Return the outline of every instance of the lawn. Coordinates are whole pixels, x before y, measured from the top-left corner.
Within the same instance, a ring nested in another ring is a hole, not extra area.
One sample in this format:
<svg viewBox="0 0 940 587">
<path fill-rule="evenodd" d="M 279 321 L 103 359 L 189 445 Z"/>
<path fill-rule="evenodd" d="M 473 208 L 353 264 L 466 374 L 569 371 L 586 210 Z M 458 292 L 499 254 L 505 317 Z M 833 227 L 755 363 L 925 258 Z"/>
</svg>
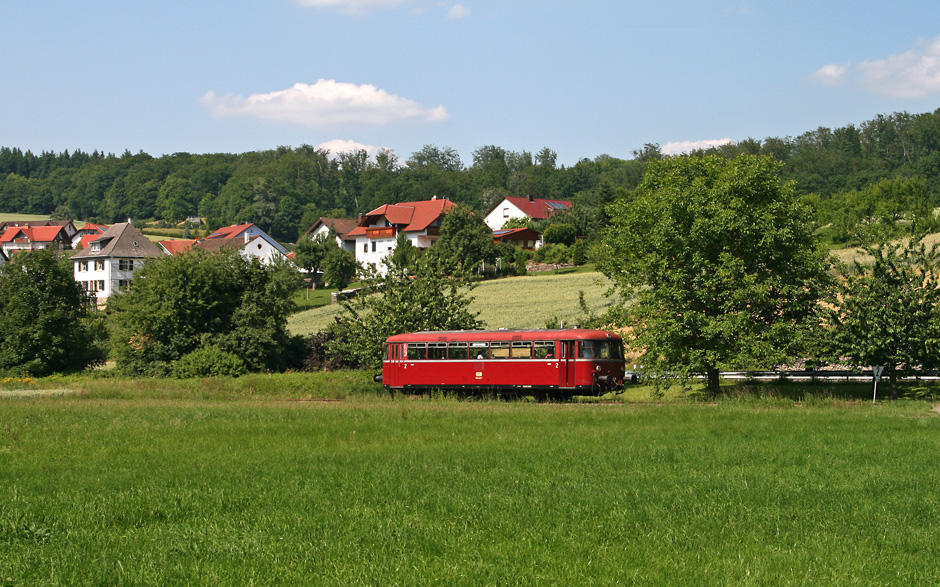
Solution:
<svg viewBox="0 0 940 587">
<path fill-rule="evenodd" d="M 591 404 L 554 404 L 420 397 L 391 398 L 365 389 L 330 401 L 293 401 L 274 392 L 276 378 L 247 385 L 258 394 L 229 393 L 225 382 L 202 382 L 207 391 L 167 382 L 173 389 L 162 393 L 160 380 L 141 380 L 151 391 L 140 392 L 107 380 L 58 382 L 80 393 L 51 398 L 0 398 L 0 584 L 410 585 L 765 584 L 785 585 L 934 584 L 940 579 L 938 549 L 940 420 L 927 401 L 879 403 L 802 392 L 803 402 L 783 398 Z"/>
<path fill-rule="evenodd" d="M 601 314 L 617 299 L 604 296 L 609 287 L 609 282 L 601 273 L 588 271 L 562 270 L 558 273 L 548 272 L 519 277 L 504 278 L 480 282 L 470 293 L 472 298 L 471 311 L 478 312 L 488 328 L 506 328 L 510 329 L 531 328 L 544 328 L 550 320 L 564 321 L 566 326 L 575 323 L 584 316 L 579 306 L 579 292 L 583 291 L 589 311 Z M 288 324 L 292 333 L 305 335 L 317 332 L 331 323 L 341 310 L 339 305 L 329 305 L 297 313 L 290 317 Z"/>
</svg>

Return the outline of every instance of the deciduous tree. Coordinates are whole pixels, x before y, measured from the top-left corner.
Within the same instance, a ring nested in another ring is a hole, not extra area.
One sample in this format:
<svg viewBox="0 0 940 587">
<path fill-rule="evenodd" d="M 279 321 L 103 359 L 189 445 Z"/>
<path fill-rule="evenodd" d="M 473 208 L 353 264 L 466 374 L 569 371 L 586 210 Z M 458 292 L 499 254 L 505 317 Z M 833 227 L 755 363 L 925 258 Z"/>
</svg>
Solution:
<svg viewBox="0 0 940 587">
<path fill-rule="evenodd" d="M 644 352 L 644 366 L 661 374 L 686 375 L 697 372 L 707 373 L 709 389 L 717 392 L 719 368 L 772 367 L 799 354 L 819 311 L 818 299 L 828 286 L 828 254 L 819 247 L 806 222 L 809 212 L 794 198 L 792 186 L 779 181 L 780 164 L 768 157 L 742 156 L 730 161 L 715 155 L 653 160 L 634 200 L 615 202 L 610 208 L 612 220 L 599 251 L 599 267 L 626 294 L 636 297 L 630 312 L 633 346 Z"/>
</svg>

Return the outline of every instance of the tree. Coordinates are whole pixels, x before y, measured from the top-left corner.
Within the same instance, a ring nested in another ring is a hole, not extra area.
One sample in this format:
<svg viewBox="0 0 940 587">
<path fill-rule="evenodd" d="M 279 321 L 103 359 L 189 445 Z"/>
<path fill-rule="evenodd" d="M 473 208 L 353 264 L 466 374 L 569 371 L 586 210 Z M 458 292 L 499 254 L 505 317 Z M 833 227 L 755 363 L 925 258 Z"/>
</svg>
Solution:
<svg viewBox="0 0 940 587">
<path fill-rule="evenodd" d="M 856 366 L 884 366 L 889 379 L 892 399 L 897 399 L 897 376 L 915 367 L 934 368 L 940 364 L 940 256 L 936 244 L 928 248 L 921 238 L 912 238 L 906 244 L 896 243 L 871 245 L 864 249 L 873 257 L 873 263 L 867 267 L 856 261 L 852 267 L 842 268 L 840 284 L 835 295 L 829 300 L 827 316 L 830 353 L 833 359 L 848 359 Z"/>
<path fill-rule="evenodd" d="M 311 239 L 306 235 L 300 239 L 295 249 L 295 260 L 296 264 L 304 269 L 311 275 L 314 282 L 317 280 L 317 274 L 323 270 L 324 261 L 332 250 L 336 249 L 335 232 L 331 226 L 327 234 L 320 233 Z"/>
<path fill-rule="evenodd" d="M 107 355 L 103 344 L 107 334 L 99 316 L 88 313 L 85 295 L 73 278 L 71 261 L 64 257 L 60 259 L 52 249 L 17 254 L 0 269 L 0 333 L 0 372 L 39 376 L 62 372 L 78 371 L 92 365 L 103 363 Z"/>
<path fill-rule="evenodd" d="M 240 356 L 250 371 L 277 370 L 290 366 L 295 341 L 287 334 L 286 321 L 293 308 L 291 296 L 300 278 L 289 264 L 261 265 L 257 259 L 247 259 L 232 248 L 216 252 L 193 250 L 181 255 L 150 260 L 133 278 L 129 291 L 110 300 L 108 310 L 114 324 L 113 351 L 121 371 L 137 375 L 165 375 L 172 369 L 174 363 L 189 353 L 209 345 L 217 345 L 220 350 Z"/>
<path fill-rule="evenodd" d="M 390 336 L 407 332 L 429 330 L 469 330 L 483 328 L 483 323 L 468 309 L 471 299 L 466 293 L 471 286 L 465 278 L 441 274 L 425 255 L 416 260 L 415 275 L 392 263 L 385 278 L 374 277 L 364 280 L 365 287 L 377 292 L 342 301 L 343 311 L 337 323 L 330 327 L 328 347 L 329 353 L 337 364 L 353 363 L 365 367 L 380 367 L 382 360 L 382 344 Z"/>
<path fill-rule="evenodd" d="M 340 290 L 345 289 L 350 282 L 354 279 L 358 270 L 359 266 L 352 252 L 336 247 L 334 247 L 326 256 L 323 261 L 323 274 L 324 280 L 329 286 Z"/>
<path fill-rule="evenodd" d="M 609 209 L 612 219 L 598 251 L 598 266 L 626 296 L 636 296 L 628 312 L 633 329 L 631 345 L 644 353 L 643 363 L 650 371 L 683 376 L 696 372 L 707 372 L 709 389 L 719 391 L 719 369 L 778 365 L 802 351 L 819 310 L 818 299 L 828 286 L 828 254 L 819 247 L 805 220 L 811 214 L 794 196 L 792 185 L 779 181 L 780 164 L 765 156 L 741 156 L 733 161 L 714 155 L 653 160 L 634 200 L 614 202 Z"/>
<path fill-rule="evenodd" d="M 495 253 L 492 232 L 481 215 L 474 213 L 470 208 L 458 204 L 447 212 L 441 224 L 440 238 L 431 248 L 431 253 L 441 268 L 455 268 L 460 271 L 472 271 L 483 262 L 493 259 Z"/>
</svg>

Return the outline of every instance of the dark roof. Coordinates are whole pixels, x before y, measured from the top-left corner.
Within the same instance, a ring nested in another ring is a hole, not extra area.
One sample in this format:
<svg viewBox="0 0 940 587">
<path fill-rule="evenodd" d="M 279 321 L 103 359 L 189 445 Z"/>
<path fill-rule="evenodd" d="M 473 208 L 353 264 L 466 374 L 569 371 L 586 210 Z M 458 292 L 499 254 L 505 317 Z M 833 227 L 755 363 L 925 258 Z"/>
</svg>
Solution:
<svg viewBox="0 0 940 587">
<path fill-rule="evenodd" d="M 158 257 L 166 255 L 157 245 L 152 242 L 130 223 L 117 223 L 91 242 L 89 246 L 81 252 L 72 256 L 72 259 L 112 257 L 126 257 L 137 258 Z M 93 250 L 96 243 L 100 246 L 100 250 Z"/>
<path fill-rule="evenodd" d="M 341 240 L 346 240 L 349 233 L 358 226 L 358 220 L 354 219 L 320 217 L 317 222 L 308 229 L 304 234 L 308 234 L 315 230 L 320 226 L 332 227 Z"/>
</svg>

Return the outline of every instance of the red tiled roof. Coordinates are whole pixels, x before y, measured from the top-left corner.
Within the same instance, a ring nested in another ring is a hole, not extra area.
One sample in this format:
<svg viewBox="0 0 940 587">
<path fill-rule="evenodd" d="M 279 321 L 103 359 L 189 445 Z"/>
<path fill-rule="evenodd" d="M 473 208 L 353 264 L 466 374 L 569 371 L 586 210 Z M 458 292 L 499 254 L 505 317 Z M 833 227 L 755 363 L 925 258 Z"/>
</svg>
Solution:
<svg viewBox="0 0 940 587">
<path fill-rule="evenodd" d="M 96 230 L 100 234 L 107 230 L 110 227 L 106 225 L 95 224 L 91 223 L 87 223 L 87 224 L 81 227 L 78 231 Z"/>
<path fill-rule="evenodd" d="M 242 224 L 234 225 L 218 229 L 218 230 L 206 237 L 206 239 L 231 238 L 241 235 L 241 233 L 253 226 L 253 223 Z"/>
<path fill-rule="evenodd" d="M 175 239 L 177 240 L 158 241 L 158 244 L 164 248 L 170 255 L 176 255 L 182 253 L 191 249 L 196 242 L 194 239 Z"/>
<path fill-rule="evenodd" d="M 390 225 L 399 226 L 401 231 L 410 232 L 424 230 L 443 214 L 457 205 L 448 199 L 439 198 L 439 199 L 383 205 L 365 214 L 356 229 L 350 231 L 349 236 L 365 235 L 365 228 L 384 216 Z"/>
<path fill-rule="evenodd" d="M 0 238 L 0 242 L 11 242 L 20 235 L 32 242 L 54 242 L 61 232 L 63 240 L 68 240 L 67 234 L 63 226 L 42 226 L 38 227 L 13 227 L 6 230 Z"/>
<path fill-rule="evenodd" d="M 509 196 L 504 199 L 513 204 L 531 218 L 542 219 L 547 218 L 560 209 L 562 210 L 571 208 L 571 202 L 564 200 L 538 199 L 530 199 L 526 197 L 519 197 Z M 559 209 L 558 205 L 565 207 Z"/>
</svg>

